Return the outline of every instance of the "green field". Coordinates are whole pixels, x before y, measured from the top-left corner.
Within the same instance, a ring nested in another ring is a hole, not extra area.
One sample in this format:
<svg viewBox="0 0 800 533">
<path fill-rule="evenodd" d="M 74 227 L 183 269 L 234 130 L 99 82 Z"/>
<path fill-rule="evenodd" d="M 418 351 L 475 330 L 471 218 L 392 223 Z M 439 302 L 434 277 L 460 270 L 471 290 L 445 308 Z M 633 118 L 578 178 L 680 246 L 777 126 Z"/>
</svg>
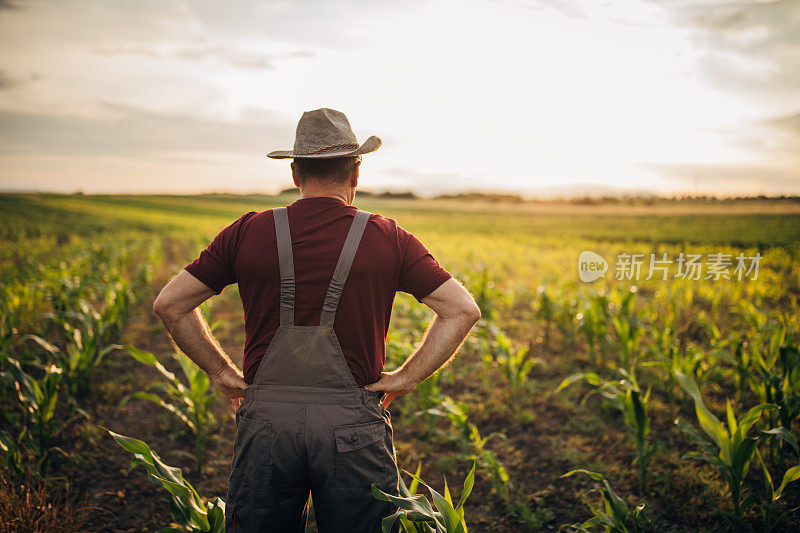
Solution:
<svg viewBox="0 0 800 533">
<path fill-rule="evenodd" d="M 452 363 L 390 406 L 399 464 L 441 491 L 445 474 L 455 499 L 473 463 L 477 464 L 475 486 L 464 507 L 470 531 L 539 531 L 580 524 L 605 509 L 613 531 L 635 531 L 634 509 L 643 504 L 642 529 L 656 531 L 791 531 L 800 528 L 800 484 L 800 456 L 796 441 L 800 433 L 800 201 L 748 200 L 721 202 L 637 201 L 591 205 L 446 199 L 414 200 L 356 196 L 357 207 L 391 217 L 420 238 L 440 263 L 470 289 L 484 315 Z M 151 531 L 169 525 L 194 531 L 211 529 L 226 489 L 235 427 L 227 405 L 181 362 L 150 305 L 161 287 L 202 249 L 219 230 L 246 212 L 288 204 L 296 195 L 119 196 L 0 194 L 0 394 L 1 530 Z M 103 428 L 144 441 L 169 465 L 180 468 L 199 496 L 193 512 L 185 511 L 143 468 L 130 469 L 130 456 Z M 398 294 L 388 339 L 387 370 L 398 366 L 419 341 L 432 314 L 409 295 Z M 222 347 L 240 365 L 244 338 L 243 319 L 236 285 L 202 306 Z M 676 259 L 680 253 L 730 256 L 729 279 L 680 279 L 673 264 L 667 280 L 647 278 L 650 254 Z M 609 261 L 608 275 L 589 284 L 579 280 L 578 256 L 588 249 Z M 614 279 L 619 254 L 644 254 L 640 279 Z M 736 256 L 760 257 L 758 275 L 737 279 L 734 269 Z M 153 354 L 166 367 L 158 371 L 130 346 Z M 167 386 L 169 370 L 184 384 Z M 787 471 L 786 487 L 774 497 Z M 574 469 L 596 472 L 595 479 Z"/>
</svg>

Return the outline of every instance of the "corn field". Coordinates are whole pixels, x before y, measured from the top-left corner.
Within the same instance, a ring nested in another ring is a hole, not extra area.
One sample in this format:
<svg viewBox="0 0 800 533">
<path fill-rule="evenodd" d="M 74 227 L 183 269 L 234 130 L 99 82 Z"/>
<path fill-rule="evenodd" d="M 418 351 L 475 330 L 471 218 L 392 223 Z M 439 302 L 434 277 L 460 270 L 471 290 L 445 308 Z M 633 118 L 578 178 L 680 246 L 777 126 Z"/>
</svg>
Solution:
<svg viewBox="0 0 800 533">
<path fill-rule="evenodd" d="M 392 217 L 427 244 L 435 258 L 469 289 L 483 315 L 452 362 L 390 406 L 399 466 L 404 470 L 400 495 L 387 495 L 374 487 L 374 497 L 393 501 L 398 511 L 384 522 L 384 530 L 419 531 L 792 531 L 800 528 L 800 459 L 800 204 L 789 200 L 721 202 L 663 201 L 654 204 L 584 205 L 390 199 L 356 195 L 358 207 Z M 201 372 L 171 342 L 150 309 L 157 291 L 225 226 L 245 212 L 291 203 L 296 196 L 112 196 L 0 195 L 0 465 L 0 531 L 221 531 L 235 427 L 229 407 Z M 585 249 L 609 259 L 625 254 L 674 258 L 682 254 L 761 255 L 757 279 L 662 276 L 616 279 L 613 272 L 590 284 L 579 279 L 576 261 Z M 433 314 L 409 295 L 397 294 L 387 341 L 387 370 L 398 367 L 420 341 Z M 235 284 L 201 308 L 221 346 L 241 365 L 243 318 Z"/>
</svg>

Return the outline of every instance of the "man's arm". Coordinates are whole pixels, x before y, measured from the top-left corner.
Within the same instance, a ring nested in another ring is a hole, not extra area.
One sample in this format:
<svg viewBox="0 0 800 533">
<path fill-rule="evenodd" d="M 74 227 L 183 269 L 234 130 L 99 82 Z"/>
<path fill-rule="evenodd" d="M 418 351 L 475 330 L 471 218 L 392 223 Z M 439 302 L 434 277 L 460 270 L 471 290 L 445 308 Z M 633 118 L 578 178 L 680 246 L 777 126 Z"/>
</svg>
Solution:
<svg viewBox="0 0 800 533">
<path fill-rule="evenodd" d="M 160 318 L 177 346 L 203 370 L 207 373 L 214 384 L 236 404 L 242 395 L 242 390 L 247 387 L 242 374 L 225 353 L 214 338 L 198 307 L 203 302 L 216 293 L 185 270 L 181 270 L 162 290 L 153 303 L 153 309 Z"/>
<path fill-rule="evenodd" d="M 480 310 L 471 295 L 454 277 L 445 282 L 421 301 L 432 309 L 436 314 L 425 335 L 422 343 L 396 371 L 382 373 L 379 381 L 364 387 L 369 390 L 386 392 L 383 403 L 386 407 L 395 397 L 408 394 L 421 382 L 432 374 L 449 360 L 464 340 L 471 329 L 481 316 Z"/>
</svg>

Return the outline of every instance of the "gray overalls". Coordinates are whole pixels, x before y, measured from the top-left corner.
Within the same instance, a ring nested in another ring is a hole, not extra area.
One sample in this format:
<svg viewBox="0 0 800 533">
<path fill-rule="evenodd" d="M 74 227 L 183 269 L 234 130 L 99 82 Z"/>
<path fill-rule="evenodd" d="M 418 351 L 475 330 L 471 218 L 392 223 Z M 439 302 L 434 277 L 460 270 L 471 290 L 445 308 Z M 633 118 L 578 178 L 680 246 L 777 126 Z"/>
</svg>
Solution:
<svg viewBox="0 0 800 533">
<path fill-rule="evenodd" d="M 333 328 L 335 314 L 352 262 L 371 213 L 357 210 L 324 300 L 319 326 L 294 325 L 295 280 L 291 239 L 286 207 L 273 209 L 276 230 L 281 282 L 280 299 L 280 324 L 236 413 L 237 429 L 226 507 L 226 532 L 231 533 L 304 531 L 308 512 L 308 495 L 312 493 L 316 520 L 320 532 L 380 532 L 380 519 L 392 513 L 391 505 L 372 497 L 370 486 L 375 481 L 386 492 L 397 493 L 398 475 L 390 418 L 381 403 L 382 394 L 359 387 L 350 371 Z"/>
</svg>

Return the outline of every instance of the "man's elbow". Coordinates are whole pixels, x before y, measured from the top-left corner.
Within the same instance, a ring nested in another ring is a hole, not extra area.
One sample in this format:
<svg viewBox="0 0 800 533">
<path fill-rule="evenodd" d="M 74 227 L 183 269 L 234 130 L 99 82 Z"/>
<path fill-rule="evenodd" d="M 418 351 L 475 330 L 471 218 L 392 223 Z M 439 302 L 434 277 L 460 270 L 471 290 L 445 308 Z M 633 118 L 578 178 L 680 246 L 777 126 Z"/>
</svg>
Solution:
<svg viewBox="0 0 800 533">
<path fill-rule="evenodd" d="M 474 326 L 481 318 L 482 315 L 479 306 L 472 299 L 469 304 L 464 306 L 462 313 L 466 322 L 467 321 L 470 325 L 470 327 Z"/>
<path fill-rule="evenodd" d="M 163 321 L 168 320 L 174 313 L 174 308 L 171 304 L 168 299 L 164 297 L 163 293 L 160 293 L 156 298 L 153 303 L 152 308 L 153 312 Z"/>
</svg>

